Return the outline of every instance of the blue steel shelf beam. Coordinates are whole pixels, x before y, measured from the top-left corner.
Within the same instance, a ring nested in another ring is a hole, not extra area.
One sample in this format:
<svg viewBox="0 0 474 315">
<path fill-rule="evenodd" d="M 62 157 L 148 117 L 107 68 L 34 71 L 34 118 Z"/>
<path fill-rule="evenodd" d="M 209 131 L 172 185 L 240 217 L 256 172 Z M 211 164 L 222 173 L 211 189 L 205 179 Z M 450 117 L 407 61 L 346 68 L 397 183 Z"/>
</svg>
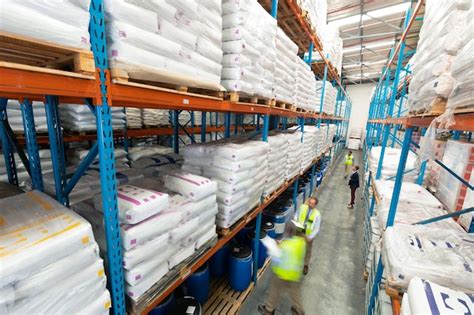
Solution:
<svg viewBox="0 0 474 315">
<path fill-rule="evenodd" d="M 8 180 L 10 184 L 18 186 L 18 180 L 16 166 L 13 149 L 9 139 L 8 132 L 9 126 L 7 113 L 6 108 L 8 100 L 5 98 L 0 98 L 0 134 L 4 158 L 7 174 Z"/>
</svg>

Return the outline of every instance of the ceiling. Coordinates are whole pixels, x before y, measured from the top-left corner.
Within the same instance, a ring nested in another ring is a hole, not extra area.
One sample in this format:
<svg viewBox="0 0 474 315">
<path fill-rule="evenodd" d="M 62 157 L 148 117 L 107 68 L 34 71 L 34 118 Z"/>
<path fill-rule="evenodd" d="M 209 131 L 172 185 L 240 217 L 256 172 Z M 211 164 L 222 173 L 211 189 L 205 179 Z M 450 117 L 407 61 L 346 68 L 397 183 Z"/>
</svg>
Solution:
<svg viewBox="0 0 474 315">
<path fill-rule="evenodd" d="M 370 82 L 376 82 L 388 60 L 390 50 L 399 40 L 402 35 L 405 11 L 410 6 L 414 9 L 415 1 L 391 0 L 328 0 L 328 23 L 339 26 L 340 36 L 343 40 L 344 50 L 342 77 L 347 84 L 358 84 Z M 416 49 L 419 31 L 423 20 L 415 20 L 407 36 L 405 53 Z M 418 16 L 423 15 L 423 7 Z M 408 57 L 404 62 L 408 62 Z"/>
</svg>

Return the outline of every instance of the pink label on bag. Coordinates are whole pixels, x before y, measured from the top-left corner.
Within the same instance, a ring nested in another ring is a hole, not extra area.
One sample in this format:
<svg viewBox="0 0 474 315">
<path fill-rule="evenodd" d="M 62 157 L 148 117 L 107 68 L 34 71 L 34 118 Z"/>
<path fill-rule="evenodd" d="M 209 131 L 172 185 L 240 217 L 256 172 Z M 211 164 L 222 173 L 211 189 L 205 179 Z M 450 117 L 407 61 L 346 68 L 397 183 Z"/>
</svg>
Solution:
<svg viewBox="0 0 474 315">
<path fill-rule="evenodd" d="M 136 239 L 132 239 L 134 240 L 131 240 L 131 245 L 133 245 L 137 244 L 137 240 Z"/>
<path fill-rule="evenodd" d="M 135 280 L 140 280 L 142 278 L 141 275 L 136 275 L 135 278 Z"/>
<path fill-rule="evenodd" d="M 134 204 L 138 206 L 139 205 L 141 205 L 141 203 L 137 200 L 123 194 L 119 193 L 117 194 L 118 198 L 119 198 Z"/>
<path fill-rule="evenodd" d="M 118 55 L 119 55 L 117 50 L 113 49 L 112 52 L 112 56 L 114 57 L 118 57 Z"/>
</svg>

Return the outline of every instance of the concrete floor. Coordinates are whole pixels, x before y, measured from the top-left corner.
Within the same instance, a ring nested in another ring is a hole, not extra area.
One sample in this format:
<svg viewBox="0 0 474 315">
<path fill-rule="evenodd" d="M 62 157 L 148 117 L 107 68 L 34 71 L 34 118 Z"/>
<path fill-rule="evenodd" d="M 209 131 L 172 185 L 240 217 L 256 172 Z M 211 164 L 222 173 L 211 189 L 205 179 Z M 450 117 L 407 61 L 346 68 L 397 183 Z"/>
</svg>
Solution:
<svg viewBox="0 0 474 315">
<path fill-rule="evenodd" d="M 347 205 L 350 201 L 350 192 L 344 174 L 344 167 L 342 156 L 330 175 L 318 189 L 316 195 L 319 200 L 318 208 L 322 214 L 322 223 L 321 230 L 313 244 L 313 254 L 309 274 L 303 279 L 302 286 L 303 301 L 305 309 L 307 315 L 314 315 L 318 314 L 333 315 L 364 314 L 365 292 L 365 282 L 363 278 L 363 220 L 362 189 L 357 190 L 356 205 L 353 210 L 347 209 Z M 244 304 L 239 314 L 244 315 L 257 315 L 257 305 L 264 303 L 269 281 L 272 271 L 268 269 Z M 290 302 L 288 297 L 284 297 L 275 314 L 290 314 Z M 354 156 L 354 162 L 362 165 L 362 151 L 355 151 Z M 361 183 L 363 177 L 361 173 Z"/>
</svg>

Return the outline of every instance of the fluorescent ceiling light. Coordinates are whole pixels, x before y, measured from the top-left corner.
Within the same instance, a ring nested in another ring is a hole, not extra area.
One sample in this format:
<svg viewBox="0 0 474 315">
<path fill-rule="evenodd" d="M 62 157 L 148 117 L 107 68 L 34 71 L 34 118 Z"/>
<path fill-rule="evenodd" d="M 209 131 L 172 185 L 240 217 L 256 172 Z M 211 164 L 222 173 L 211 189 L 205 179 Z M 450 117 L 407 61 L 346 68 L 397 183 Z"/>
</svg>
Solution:
<svg viewBox="0 0 474 315">
<path fill-rule="evenodd" d="M 410 2 L 406 2 L 391 6 L 376 10 L 369 11 L 364 14 L 361 21 L 371 20 L 371 17 L 378 18 L 383 18 L 383 17 L 398 13 L 405 12 L 407 8 L 409 8 L 411 4 Z M 332 21 L 328 24 L 339 27 L 352 24 L 359 23 L 361 18 L 360 14 Z M 368 14 L 369 16 L 365 15 Z"/>
<path fill-rule="evenodd" d="M 382 47 L 390 46 L 394 44 L 394 42 L 392 41 L 385 41 L 383 42 L 376 42 L 363 45 L 364 48 L 368 49 L 372 49 Z M 358 51 L 360 51 L 361 47 L 359 44 L 358 46 L 354 46 L 348 47 L 343 49 L 343 53 L 353 52 Z"/>
</svg>

